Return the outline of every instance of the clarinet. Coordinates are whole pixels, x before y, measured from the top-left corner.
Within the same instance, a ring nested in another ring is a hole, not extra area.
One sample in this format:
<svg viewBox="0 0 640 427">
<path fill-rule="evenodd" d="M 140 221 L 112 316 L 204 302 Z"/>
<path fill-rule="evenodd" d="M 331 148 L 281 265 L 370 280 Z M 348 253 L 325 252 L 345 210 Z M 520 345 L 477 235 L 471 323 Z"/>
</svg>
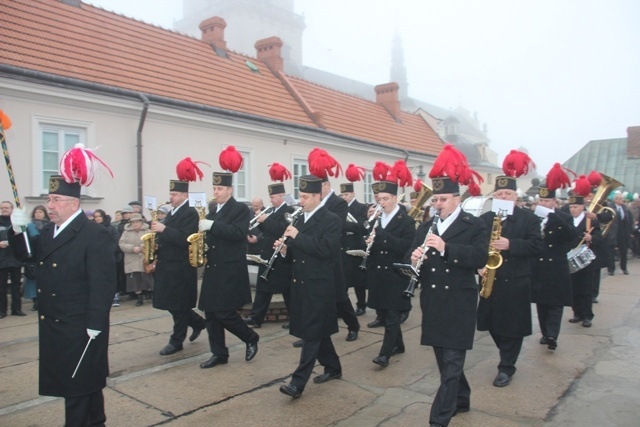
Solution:
<svg viewBox="0 0 640 427">
<path fill-rule="evenodd" d="M 287 238 L 283 235 L 281 238 L 281 243 L 277 246 L 267 264 L 264 272 L 260 277 L 266 281 L 268 281 L 267 277 L 278 254 L 286 242 Z M 286 214 L 285 217 L 288 222 L 292 225 L 295 226 L 300 216 L 303 212 L 303 208 L 298 208 L 291 214 Z"/>
<path fill-rule="evenodd" d="M 406 289 L 403 291 L 403 295 L 407 297 L 414 297 L 414 292 L 416 287 L 419 280 L 419 273 L 422 265 L 426 257 L 427 245 L 427 239 L 436 231 L 437 223 L 439 219 L 439 211 L 436 211 L 433 217 L 433 221 L 429 230 L 425 237 L 423 244 L 421 245 L 422 251 L 422 255 L 418 260 L 413 270 L 415 274 L 411 277 L 410 282 Z"/>
<path fill-rule="evenodd" d="M 376 234 L 375 231 L 379 224 L 380 216 L 381 211 L 376 210 L 375 217 L 375 221 L 372 228 L 371 227 L 371 232 L 369 236 L 371 239 L 369 243 L 366 248 L 365 254 L 363 258 L 362 262 L 359 268 L 366 271 L 366 265 L 368 257 L 370 253 L 370 250 L 374 242 Z"/>
</svg>

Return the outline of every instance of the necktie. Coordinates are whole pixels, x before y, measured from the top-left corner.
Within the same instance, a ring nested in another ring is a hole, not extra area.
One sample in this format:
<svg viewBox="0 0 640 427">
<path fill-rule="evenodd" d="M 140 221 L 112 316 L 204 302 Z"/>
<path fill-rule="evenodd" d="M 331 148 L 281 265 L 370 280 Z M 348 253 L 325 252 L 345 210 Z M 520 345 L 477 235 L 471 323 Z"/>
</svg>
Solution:
<svg viewBox="0 0 640 427">
<path fill-rule="evenodd" d="M 618 209 L 618 213 L 621 220 L 625 219 L 624 218 L 624 215 L 623 210 L 621 206 L 619 206 Z"/>
</svg>

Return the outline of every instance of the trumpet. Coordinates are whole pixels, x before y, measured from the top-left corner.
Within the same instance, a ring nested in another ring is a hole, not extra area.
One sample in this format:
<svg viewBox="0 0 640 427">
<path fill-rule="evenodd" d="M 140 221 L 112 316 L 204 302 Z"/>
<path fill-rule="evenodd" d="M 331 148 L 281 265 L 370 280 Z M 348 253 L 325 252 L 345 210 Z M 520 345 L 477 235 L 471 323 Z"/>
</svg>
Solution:
<svg viewBox="0 0 640 427">
<path fill-rule="evenodd" d="M 250 221 L 248 230 L 250 231 L 257 227 L 260 223 L 257 222 L 257 220 L 260 216 L 264 214 L 268 217 L 270 215 L 275 211 L 275 207 L 271 204 L 270 206 L 264 209 L 255 215 L 253 219 Z"/>
<path fill-rule="evenodd" d="M 382 208 L 381 204 L 377 204 L 375 209 L 372 215 L 363 224 L 365 229 L 368 230 L 371 228 L 370 223 L 375 220 L 381 212 Z"/>
<path fill-rule="evenodd" d="M 426 257 L 427 247 L 427 241 L 430 236 L 435 232 L 439 218 L 440 212 L 436 211 L 433 217 L 433 221 L 430 228 L 425 237 L 423 244 L 421 245 L 422 251 L 422 255 L 417 261 L 415 266 L 412 266 L 413 274 L 407 287 L 403 292 L 403 295 L 407 297 L 414 297 L 415 288 L 419 280 L 420 272 L 421 267 Z"/>
<path fill-rule="evenodd" d="M 281 242 L 275 249 L 271 257 L 266 265 L 266 270 L 259 276 L 266 281 L 268 281 L 267 277 L 269 273 L 278 254 L 286 242 L 287 238 L 283 234 Z M 303 212 L 302 207 L 298 207 L 293 213 L 285 213 L 285 218 L 287 222 L 294 226 L 299 218 Z"/>
<path fill-rule="evenodd" d="M 368 257 L 370 253 L 370 250 L 374 242 L 376 234 L 375 230 L 378 226 L 381 214 L 381 209 L 379 204 L 378 207 L 370 219 L 375 217 L 375 220 L 373 226 L 369 235 L 370 241 L 366 248 L 361 265 L 358 267 L 363 270 L 366 270 L 366 264 Z"/>
</svg>

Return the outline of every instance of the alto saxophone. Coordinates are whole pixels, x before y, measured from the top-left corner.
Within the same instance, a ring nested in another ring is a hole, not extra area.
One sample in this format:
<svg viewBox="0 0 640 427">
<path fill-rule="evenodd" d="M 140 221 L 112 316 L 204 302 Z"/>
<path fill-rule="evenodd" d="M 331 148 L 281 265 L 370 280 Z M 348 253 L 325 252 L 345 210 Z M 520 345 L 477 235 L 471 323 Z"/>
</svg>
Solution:
<svg viewBox="0 0 640 427">
<path fill-rule="evenodd" d="M 491 244 L 494 240 L 498 240 L 501 236 L 502 222 L 502 217 L 500 214 L 496 214 L 493 221 L 488 253 L 489 257 L 482 276 L 480 296 L 486 299 L 491 295 L 497 269 L 502 265 L 503 259 L 500 251 Z"/>
<path fill-rule="evenodd" d="M 206 251 L 204 237 L 204 232 L 198 232 L 190 235 L 187 239 L 189 243 L 189 262 L 192 267 L 201 267 L 206 264 Z M 201 206 L 199 202 L 196 202 L 195 208 L 198 212 L 200 220 L 205 219 L 205 212 L 204 207 Z"/>
<path fill-rule="evenodd" d="M 143 261 L 145 265 L 150 265 L 155 261 L 156 241 L 156 232 L 150 232 L 140 236 L 143 244 Z M 157 221 L 157 210 L 151 210 L 151 218 L 152 222 Z"/>
</svg>

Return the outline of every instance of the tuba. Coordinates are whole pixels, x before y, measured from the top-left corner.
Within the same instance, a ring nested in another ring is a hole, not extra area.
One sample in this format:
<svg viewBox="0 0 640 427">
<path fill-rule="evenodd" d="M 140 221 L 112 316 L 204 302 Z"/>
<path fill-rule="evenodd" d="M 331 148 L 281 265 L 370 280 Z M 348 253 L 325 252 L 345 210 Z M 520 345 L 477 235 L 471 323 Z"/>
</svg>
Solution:
<svg viewBox="0 0 640 427">
<path fill-rule="evenodd" d="M 155 261 L 156 241 L 156 232 L 150 232 L 140 236 L 143 244 L 142 254 L 143 252 L 143 261 L 145 265 L 150 265 Z M 157 221 L 157 210 L 151 210 L 151 221 L 153 222 Z"/>
<path fill-rule="evenodd" d="M 206 251 L 204 237 L 204 232 L 193 233 L 186 239 L 189 243 L 189 262 L 192 267 L 201 267 L 206 264 Z M 195 208 L 198 212 L 200 221 L 205 218 L 205 210 L 197 200 Z"/>
<path fill-rule="evenodd" d="M 494 282 L 497 270 L 503 263 L 503 259 L 500 251 L 491 244 L 491 242 L 500 238 L 502 229 L 502 217 L 500 214 L 496 214 L 494 218 L 491 233 L 489 247 L 489 257 L 482 276 L 480 296 L 486 299 L 491 295 Z"/>
<path fill-rule="evenodd" d="M 416 199 L 414 204 L 409 210 L 407 214 L 413 218 L 416 222 L 416 230 L 422 221 L 424 214 L 423 206 L 433 193 L 432 189 L 422 182 L 422 187 Z"/>
<path fill-rule="evenodd" d="M 607 222 L 601 222 L 602 235 L 605 236 L 609 231 L 613 223 L 616 216 L 615 210 L 607 206 L 606 205 L 606 201 L 609 194 L 616 188 L 625 185 L 620 182 L 604 174 L 601 174 L 602 180 L 594 195 L 592 200 L 587 209 L 588 212 L 599 214 L 605 211 L 609 211 L 613 218 Z"/>
</svg>

